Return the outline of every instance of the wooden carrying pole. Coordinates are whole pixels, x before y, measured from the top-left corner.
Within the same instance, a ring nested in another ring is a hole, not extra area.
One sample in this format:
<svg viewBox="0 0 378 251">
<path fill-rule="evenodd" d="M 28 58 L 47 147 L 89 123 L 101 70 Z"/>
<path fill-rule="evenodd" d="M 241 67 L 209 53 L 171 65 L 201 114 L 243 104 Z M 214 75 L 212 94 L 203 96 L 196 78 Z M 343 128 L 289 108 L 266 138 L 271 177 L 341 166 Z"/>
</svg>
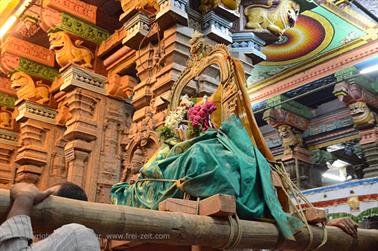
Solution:
<svg viewBox="0 0 378 251">
<path fill-rule="evenodd" d="M 135 234 L 141 234 L 145 237 L 143 241 L 154 243 L 163 243 L 173 245 L 194 245 L 207 246 L 220 249 L 226 245 L 230 237 L 231 228 L 230 221 L 226 218 L 217 218 L 179 213 L 165 212 L 105 204 L 79 201 L 52 196 L 46 200 L 34 207 L 31 215 L 34 228 L 39 233 L 51 232 L 62 225 L 70 223 L 78 223 L 93 229 L 96 233 L 104 235 L 111 239 L 126 239 L 135 238 Z M 286 249 L 305 250 L 310 241 L 310 236 L 306 228 L 296 235 L 296 241 L 285 240 L 280 237 L 279 232 L 274 224 L 265 222 L 240 220 L 239 224 L 241 237 L 238 248 L 275 249 Z M 318 250 L 367 250 L 374 250 L 378 245 L 378 230 L 372 230 L 358 229 L 358 239 L 354 239 L 341 230 L 334 227 L 327 227 L 327 243 Z M 4 220 L 10 208 L 9 190 L 0 189 L 0 220 Z M 315 248 L 322 242 L 324 231 L 318 227 L 311 226 L 313 238 L 310 248 Z M 166 238 L 154 238 L 155 234 L 163 234 Z M 232 233 L 238 232 L 234 220 Z"/>
</svg>

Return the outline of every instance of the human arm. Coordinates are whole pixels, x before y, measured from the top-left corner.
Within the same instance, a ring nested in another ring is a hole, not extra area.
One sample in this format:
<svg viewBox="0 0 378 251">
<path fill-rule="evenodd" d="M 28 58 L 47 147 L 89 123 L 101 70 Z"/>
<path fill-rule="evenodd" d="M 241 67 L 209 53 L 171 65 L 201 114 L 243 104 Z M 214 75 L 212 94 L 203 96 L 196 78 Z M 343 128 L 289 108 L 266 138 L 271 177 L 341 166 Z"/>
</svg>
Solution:
<svg viewBox="0 0 378 251">
<path fill-rule="evenodd" d="M 348 234 L 355 238 L 357 238 L 357 232 L 358 224 L 348 217 L 342 217 L 344 218 L 339 218 L 331 220 L 326 224 L 329 226 L 334 226 L 339 228 Z"/>
<path fill-rule="evenodd" d="M 33 235 L 31 224 L 30 216 L 33 205 L 40 202 L 50 195 L 52 191 L 47 190 L 41 193 L 34 185 L 25 183 L 18 183 L 11 188 L 11 200 L 13 201 L 11 209 L 6 220 L 0 227 L 0 250 L 30 250 L 29 246 Z"/>
</svg>

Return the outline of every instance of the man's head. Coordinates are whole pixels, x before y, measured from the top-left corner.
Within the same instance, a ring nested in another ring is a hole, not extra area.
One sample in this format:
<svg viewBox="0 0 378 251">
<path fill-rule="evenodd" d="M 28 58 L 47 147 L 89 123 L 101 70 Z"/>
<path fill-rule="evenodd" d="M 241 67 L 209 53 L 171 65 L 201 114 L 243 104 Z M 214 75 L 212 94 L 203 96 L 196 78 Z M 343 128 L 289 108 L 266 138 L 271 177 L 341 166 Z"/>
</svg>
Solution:
<svg viewBox="0 0 378 251">
<path fill-rule="evenodd" d="M 87 196 L 84 190 L 79 186 L 73 183 L 69 182 L 65 182 L 55 185 L 49 189 L 50 191 L 50 189 L 54 191 L 52 194 L 53 195 L 62 197 L 67 198 L 85 201 L 89 201 L 88 200 Z"/>
</svg>

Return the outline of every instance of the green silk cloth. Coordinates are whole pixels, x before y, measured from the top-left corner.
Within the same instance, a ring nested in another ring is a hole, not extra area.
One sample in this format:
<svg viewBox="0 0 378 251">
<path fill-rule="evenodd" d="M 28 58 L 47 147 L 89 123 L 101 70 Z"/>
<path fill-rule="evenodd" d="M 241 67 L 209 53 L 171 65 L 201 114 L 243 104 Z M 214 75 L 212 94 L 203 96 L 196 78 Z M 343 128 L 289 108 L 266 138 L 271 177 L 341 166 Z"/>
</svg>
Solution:
<svg viewBox="0 0 378 251">
<path fill-rule="evenodd" d="M 194 197 L 205 198 L 219 193 L 232 195 L 236 197 L 237 213 L 240 218 L 248 220 L 266 218 L 274 218 L 279 229 L 283 236 L 288 239 L 294 239 L 293 234 L 297 228 L 302 226 L 300 221 L 284 212 L 278 200 L 275 189 L 272 184 L 269 164 L 253 143 L 238 117 L 232 116 L 224 122 L 219 130 L 210 129 L 198 137 L 176 144 L 171 148 L 165 143 L 141 169 L 137 182 L 132 185 L 125 183 L 114 184 L 111 191 L 113 204 L 152 209 L 157 209 L 160 202 L 168 198 L 183 198 L 184 191 Z M 170 180 L 181 180 L 181 185 L 177 186 L 175 182 Z"/>
</svg>

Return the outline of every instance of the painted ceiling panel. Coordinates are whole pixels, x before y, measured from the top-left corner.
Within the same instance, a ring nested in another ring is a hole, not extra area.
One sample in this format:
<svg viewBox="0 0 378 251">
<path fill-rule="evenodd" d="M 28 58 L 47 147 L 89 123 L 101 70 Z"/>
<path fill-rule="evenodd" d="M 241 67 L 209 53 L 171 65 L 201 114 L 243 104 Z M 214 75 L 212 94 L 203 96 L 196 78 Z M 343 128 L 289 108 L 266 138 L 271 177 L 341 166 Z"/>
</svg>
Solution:
<svg viewBox="0 0 378 251">
<path fill-rule="evenodd" d="M 321 61 L 323 56 L 331 54 L 338 51 L 342 48 L 346 48 L 356 40 L 366 35 L 366 32 L 351 23 L 347 20 L 339 16 L 322 6 L 318 6 L 310 10 L 306 10 L 300 15 L 294 28 L 288 30 L 284 35 L 282 39 L 274 44 L 266 46 L 263 50 L 267 57 L 267 61 L 262 62 L 256 65 L 252 71 L 252 75 L 248 80 L 248 86 L 253 89 L 258 89 L 264 86 L 264 81 L 285 72 L 289 72 L 293 69 L 300 67 L 310 62 Z"/>
</svg>

